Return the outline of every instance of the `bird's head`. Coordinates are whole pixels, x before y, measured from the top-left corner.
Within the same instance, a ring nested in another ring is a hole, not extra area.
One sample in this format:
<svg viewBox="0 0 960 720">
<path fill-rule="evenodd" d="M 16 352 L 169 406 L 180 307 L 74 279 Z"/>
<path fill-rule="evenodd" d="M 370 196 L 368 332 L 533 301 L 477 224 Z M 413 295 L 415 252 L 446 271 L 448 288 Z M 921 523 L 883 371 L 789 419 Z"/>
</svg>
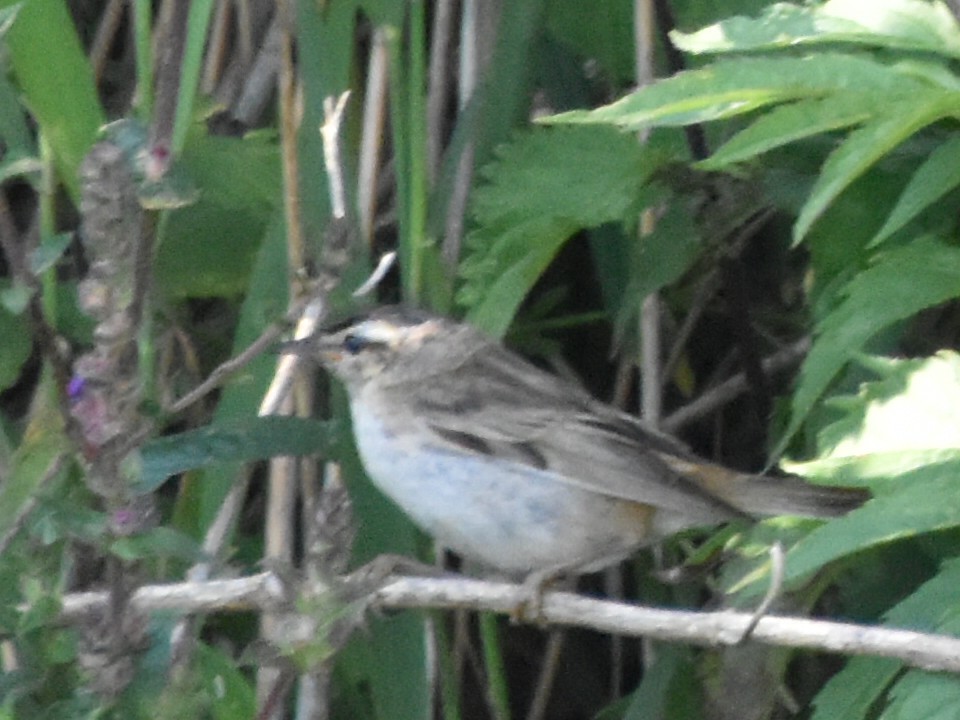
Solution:
<svg viewBox="0 0 960 720">
<path fill-rule="evenodd" d="M 351 391 L 374 380 L 384 384 L 397 384 L 426 376 L 445 367 L 451 355 L 450 350 L 459 344 L 456 339 L 466 327 L 429 313 L 400 306 L 384 306 L 364 315 L 328 329 L 310 341 L 314 353 L 321 364 L 340 378 Z"/>
</svg>

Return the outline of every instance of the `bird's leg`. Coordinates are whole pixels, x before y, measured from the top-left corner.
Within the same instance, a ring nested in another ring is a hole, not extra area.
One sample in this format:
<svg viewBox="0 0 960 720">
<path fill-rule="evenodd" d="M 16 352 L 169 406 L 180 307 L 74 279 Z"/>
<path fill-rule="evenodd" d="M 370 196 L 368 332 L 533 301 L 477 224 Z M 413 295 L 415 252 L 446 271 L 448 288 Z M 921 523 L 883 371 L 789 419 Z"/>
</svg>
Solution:
<svg viewBox="0 0 960 720">
<path fill-rule="evenodd" d="M 569 590 L 573 588 L 576 576 L 570 575 L 569 566 L 556 566 L 533 571 L 526 576 L 521 585 L 521 600 L 509 615 L 511 623 L 530 623 L 543 626 L 547 624 L 543 616 L 543 607 L 544 593 L 553 586 L 559 585 L 560 589 Z"/>
</svg>

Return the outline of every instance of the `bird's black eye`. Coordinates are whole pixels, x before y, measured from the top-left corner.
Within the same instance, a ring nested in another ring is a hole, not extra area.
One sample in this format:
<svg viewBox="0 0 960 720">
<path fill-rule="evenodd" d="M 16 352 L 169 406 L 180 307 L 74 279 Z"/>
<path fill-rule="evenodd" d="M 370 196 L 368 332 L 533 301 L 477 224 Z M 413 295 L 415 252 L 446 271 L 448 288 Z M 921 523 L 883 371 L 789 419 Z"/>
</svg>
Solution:
<svg viewBox="0 0 960 720">
<path fill-rule="evenodd" d="M 344 337 L 343 346 L 346 351 L 352 355 L 359 353 L 368 343 L 363 337 L 353 334 L 349 334 Z"/>
</svg>

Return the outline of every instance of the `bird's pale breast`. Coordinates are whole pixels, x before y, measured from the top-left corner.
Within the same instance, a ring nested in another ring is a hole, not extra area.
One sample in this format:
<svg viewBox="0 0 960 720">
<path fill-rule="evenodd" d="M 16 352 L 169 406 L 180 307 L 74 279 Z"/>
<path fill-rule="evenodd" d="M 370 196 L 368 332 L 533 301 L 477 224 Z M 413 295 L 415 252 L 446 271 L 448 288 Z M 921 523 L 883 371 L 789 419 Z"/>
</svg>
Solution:
<svg viewBox="0 0 960 720">
<path fill-rule="evenodd" d="M 402 423 L 386 423 L 370 410 L 371 402 L 352 403 L 354 433 L 363 464 L 373 482 L 424 530 L 457 553 L 507 574 L 523 575 L 533 571 L 575 569 L 580 571 L 600 568 L 622 558 L 647 539 L 654 511 L 645 505 L 586 491 L 563 481 L 553 473 L 519 463 L 507 462 L 477 453 L 466 452 L 449 445 L 418 446 L 418 437 L 430 436 Z"/>
</svg>

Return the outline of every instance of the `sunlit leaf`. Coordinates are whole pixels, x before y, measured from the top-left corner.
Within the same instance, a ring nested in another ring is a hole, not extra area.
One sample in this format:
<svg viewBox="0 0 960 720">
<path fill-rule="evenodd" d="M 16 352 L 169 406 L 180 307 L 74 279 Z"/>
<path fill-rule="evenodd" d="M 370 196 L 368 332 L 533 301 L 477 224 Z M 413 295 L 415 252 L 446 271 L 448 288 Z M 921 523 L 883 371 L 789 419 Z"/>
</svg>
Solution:
<svg viewBox="0 0 960 720">
<path fill-rule="evenodd" d="M 741 162 L 777 147 L 815 135 L 861 124 L 870 119 L 890 101 L 887 97 L 871 93 L 848 92 L 837 96 L 804 100 L 774 108 L 729 140 L 708 158 L 698 163 L 698 167 L 707 170 L 717 170 L 734 163 Z"/>
<path fill-rule="evenodd" d="M 890 67 L 859 56 L 826 53 L 802 58 L 747 58 L 720 61 L 702 69 L 683 72 L 643 88 L 612 104 L 590 111 L 573 111 L 540 119 L 543 124 L 610 124 L 633 130 L 656 126 L 679 126 L 716 120 L 743 114 L 766 106 L 808 98 L 816 98 L 849 91 L 882 93 L 895 92 L 904 78 Z"/>
<path fill-rule="evenodd" d="M 903 50 L 934 52 L 960 57 L 960 29 L 954 16 L 945 3 L 939 1 L 911 0 L 878 0 L 868 3 L 857 0 L 831 0 L 817 5 L 774 3 L 757 18 L 731 17 L 692 33 L 673 32 L 670 36 L 679 49 L 694 53 L 738 52 L 792 47 L 801 44 L 828 43 L 849 43 Z"/>
<path fill-rule="evenodd" d="M 780 454 L 815 403 L 829 386 L 835 376 L 864 343 L 882 329 L 919 311 L 960 295 L 960 249 L 946 245 L 932 238 L 921 238 L 904 247 L 879 254 L 871 266 L 854 276 L 846 288 L 843 301 L 821 323 L 812 349 L 804 363 L 791 406 L 791 420 L 775 454 Z"/>
</svg>

